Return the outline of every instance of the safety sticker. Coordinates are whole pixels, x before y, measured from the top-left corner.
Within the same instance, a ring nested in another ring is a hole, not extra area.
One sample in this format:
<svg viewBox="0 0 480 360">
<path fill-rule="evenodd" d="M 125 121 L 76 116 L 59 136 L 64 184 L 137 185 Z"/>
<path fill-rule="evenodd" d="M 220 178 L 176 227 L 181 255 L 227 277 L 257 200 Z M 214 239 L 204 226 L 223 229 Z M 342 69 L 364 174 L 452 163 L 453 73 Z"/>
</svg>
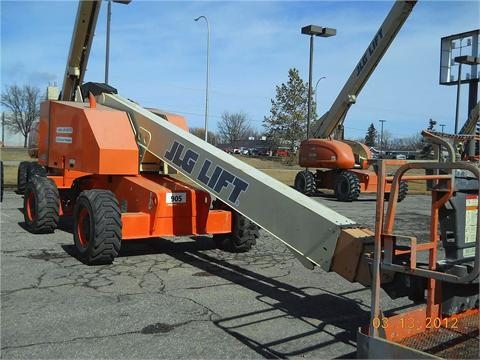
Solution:
<svg viewBox="0 0 480 360">
<path fill-rule="evenodd" d="M 72 137 L 61 136 L 57 136 L 56 138 L 56 142 L 59 143 L 71 144 L 72 142 Z"/>
<path fill-rule="evenodd" d="M 73 132 L 73 128 L 71 127 L 57 127 L 56 129 L 56 133 L 59 134 L 72 134 Z"/>
<path fill-rule="evenodd" d="M 465 226 L 465 243 L 475 242 L 478 236 L 477 231 L 478 204 L 478 195 L 466 195 L 466 203 Z"/>
</svg>

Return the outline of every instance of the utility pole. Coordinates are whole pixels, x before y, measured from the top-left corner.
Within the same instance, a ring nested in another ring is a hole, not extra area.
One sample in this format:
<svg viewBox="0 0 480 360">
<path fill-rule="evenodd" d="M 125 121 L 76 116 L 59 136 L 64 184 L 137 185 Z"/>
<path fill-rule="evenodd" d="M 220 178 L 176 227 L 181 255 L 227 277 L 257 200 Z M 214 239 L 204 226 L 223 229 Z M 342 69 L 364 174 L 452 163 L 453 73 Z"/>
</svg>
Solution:
<svg viewBox="0 0 480 360">
<path fill-rule="evenodd" d="M 6 146 L 5 145 L 4 135 L 5 133 L 5 114 L 6 113 L 2 112 L 2 147 Z"/>
<path fill-rule="evenodd" d="M 386 120 L 382 120 L 384 119 L 378 121 L 382 122 L 381 123 L 381 130 L 380 147 L 380 154 L 382 157 L 383 159 L 383 132 L 384 122 L 386 122 Z"/>
<path fill-rule="evenodd" d="M 206 79 L 205 102 L 205 113 L 204 128 L 205 132 L 204 139 L 207 143 L 208 141 L 208 105 L 209 83 L 209 57 L 210 49 L 210 28 L 208 20 L 206 16 L 202 15 L 198 17 L 193 20 L 197 22 L 200 19 L 204 19 L 206 23 L 207 27 L 207 39 L 206 62 Z"/>
<path fill-rule="evenodd" d="M 107 18 L 106 39 L 106 47 L 105 68 L 105 84 L 108 84 L 109 80 L 109 69 L 110 47 L 110 38 L 111 16 L 111 12 L 112 2 L 128 5 L 131 1 L 132 0 L 107 0 L 108 4 L 107 9 Z"/>
<path fill-rule="evenodd" d="M 314 40 L 314 36 L 325 37 L 330 37 L 336 35 L 336 29 L 323 27 L 314 25 L 303 26 L 300 33 L 311 36 L 310 37 L 309 65 L 308 97 L 307 104 L 307 117 L 306 138 L 309 139 L 309 132 L 311 117 L 311 107 L 312 85 L 312 78 L 313 58 Z"/>
</svg>

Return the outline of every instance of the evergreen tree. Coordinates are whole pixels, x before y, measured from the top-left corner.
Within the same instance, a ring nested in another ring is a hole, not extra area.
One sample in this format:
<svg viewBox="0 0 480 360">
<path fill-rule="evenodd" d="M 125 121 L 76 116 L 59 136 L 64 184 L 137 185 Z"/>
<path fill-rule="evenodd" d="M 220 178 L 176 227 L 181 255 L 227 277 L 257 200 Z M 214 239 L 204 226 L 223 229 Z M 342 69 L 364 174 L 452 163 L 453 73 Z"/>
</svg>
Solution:
<svg viewBox="0 0 480 360">
<path fill-rule="evenodd" d="M 371 147 L 376 145 L 377 134 L 377 130 L 375 128 L 373 123 L 372 122 L 368 128 L 364 143 L 368 146 Z"/>
<path fill-rule="evenodd" d="M 263 124 L 266 130 L 267 135 L 274 140 L 282 139 L 289 142 L 292 149 L 297 141 L 304 139 L 306 134 L 307 109 L 308 89 L 308 83 L 302 80 L 297 69 L 291 68 L 288 73 L 288 82 L 276 87 L 276 98 L 271 100 L 271 105 L 270 116 L 264 117 Z M 312 121 L 316 119 L 315 106 L 314 101 L 312 101 Z"/>
</svg>

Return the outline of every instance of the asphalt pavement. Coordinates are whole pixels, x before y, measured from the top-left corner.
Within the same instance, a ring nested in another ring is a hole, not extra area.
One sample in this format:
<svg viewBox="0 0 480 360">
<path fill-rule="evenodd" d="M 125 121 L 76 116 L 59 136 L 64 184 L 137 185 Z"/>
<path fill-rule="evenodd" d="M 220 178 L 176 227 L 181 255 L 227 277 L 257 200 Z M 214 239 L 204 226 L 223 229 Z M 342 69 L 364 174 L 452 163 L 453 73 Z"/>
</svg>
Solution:
<svg viewBox="0 0 480 360">
<path fill-rule="evenodd" d="M 357 328 L 369 322 L 370 291 L 358 284 L 350 283 L 334 273 L 327 273 L 319 269 L 311 271 L 303 267 L 283 244 L 263 231 L 254 249 L 248 253 L 234 254 L 219 251 L 209 237 L 184 237 L 123 242 L 119 257 L 109 266 L 85 266 L 75 256 L 71 219 L 63 219 L 54 234 L 32 235 L 24 229 L 21 195 L 6 191 L 1 211 L 1 359 L 69 359 L 73 358 L 144 359 L 219 359 L 290 358 L 295 357 L 325 359 L 355 357 Z M 429 201 L 426 195 L 414 195 L 399 204 L 398 230 L 405 234 L 421 236 L 428 232 Z M 341 203 L 329 197 L 316 197 L 319 201 L 363 225 L 373 228 L 375 213 L 375 202 L 372 196 L 363 195 L 355 203 Z M 401 308 L 405 302 L 394 302 L 382 294 L 384 308 Z"/>
</svg>

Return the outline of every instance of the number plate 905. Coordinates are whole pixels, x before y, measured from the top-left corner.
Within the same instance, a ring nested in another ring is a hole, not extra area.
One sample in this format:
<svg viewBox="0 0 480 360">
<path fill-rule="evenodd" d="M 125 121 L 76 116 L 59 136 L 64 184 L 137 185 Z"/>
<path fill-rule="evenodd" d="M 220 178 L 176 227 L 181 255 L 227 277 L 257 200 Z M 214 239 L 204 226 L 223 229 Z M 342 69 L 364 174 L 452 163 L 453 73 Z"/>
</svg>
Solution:
<svg viewBox="0 0 480 360">
<path fill-rule="evenodd" d="M 183 193 L 166 193 L 166 203 L 169 204 L 177 204 L 186 203 L 186 193 L 182 192 Z"/>
</svg>

